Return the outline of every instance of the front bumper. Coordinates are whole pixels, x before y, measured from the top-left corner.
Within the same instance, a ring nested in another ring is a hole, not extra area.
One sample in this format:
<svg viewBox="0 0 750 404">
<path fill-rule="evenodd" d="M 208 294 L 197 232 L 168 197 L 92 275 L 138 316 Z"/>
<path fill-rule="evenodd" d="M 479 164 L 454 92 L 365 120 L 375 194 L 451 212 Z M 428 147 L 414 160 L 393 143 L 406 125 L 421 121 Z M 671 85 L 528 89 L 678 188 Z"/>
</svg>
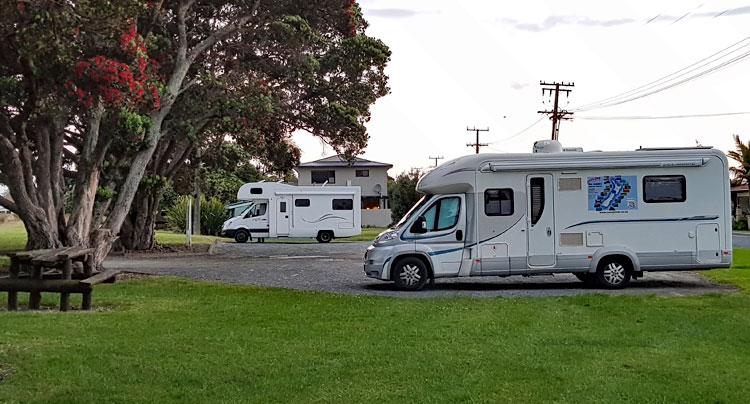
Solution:
<svg viewBox="0 0 750 404">
<path fill-rule="evenodd" d="M 364 257 L 364 271 L 365 275 L 371 278 L 382 280 L 390 280 L 390 265 L 392 258 L 391 252 L 392 248 L 386 247 L 377 247 L 370 245 L 367 250 Z"/>
<path fill-rule="evenodd" d="M 228 229 L 226 230 L 222 230 L 220 234 L 221 237 L 230 238 L 234 238 L 236 231 L 237 230 L 232 229 Z"/>
</svg>

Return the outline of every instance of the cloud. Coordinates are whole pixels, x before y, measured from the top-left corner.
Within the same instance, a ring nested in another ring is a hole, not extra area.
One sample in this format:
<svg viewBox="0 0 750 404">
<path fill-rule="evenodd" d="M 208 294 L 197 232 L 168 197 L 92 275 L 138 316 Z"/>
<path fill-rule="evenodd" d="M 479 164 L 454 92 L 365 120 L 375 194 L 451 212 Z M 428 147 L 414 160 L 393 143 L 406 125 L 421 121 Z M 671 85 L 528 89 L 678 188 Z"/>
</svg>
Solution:
<svg viewBox="0 0 750 404">
<path fill-rule="evenodd" d="M 498 19 L 501 23 L 512 26 L 517 29 L 534 32 L 546 31 L 561 25 L 576 25 L 590 27 L 612 27 L 632 23 L 636 21 L 631 18 L 603 19 L 601 20 L 575 16 L 553 15 L 548 17 L 541 23 L 534 23 L 522 22 L 514 19 L 506 18 Z"/>
<path fill-rule="evenodd" d="M 549 30 L 559 26 L 572 25 L 587 27 L 596 27 L 607 28 L 631 24 L 642 21 L 648 24 L 662 22 L 676 23 L 685 19 L 702 18 L 732 17 L 750 14 L 750 5 L 731 9 L 701 12 L 688 12 L 677 15 L 665 14 L 658 14 L 645 20 L 638 20 L 631 18 L 594 19 L 589 17 L 568 15 L 552 15 L 548 17 L 540 23 L 534 23 L 521 21 L 510 18 L 501 18 L 496 21 L 508 25 L 520 30 L 535 32 L 540 32 Z"/>
<path fill-rule="evenodd" d="M 510 85 L 510 87 L 514 90 L 521 90 L 530 85 L 531 84 L 527 82 L 525 83 L 520 83 L 516 81 L 513 81 Z"/>
<path fill-rule="evenodd" d="M 394 18 L 407 18 L 415 16 L 418 13 L 414 10 L 398 8 L 385 8 L 377 9 L 365 8 L 365 14 L 369 17 Z"/>
</svg>

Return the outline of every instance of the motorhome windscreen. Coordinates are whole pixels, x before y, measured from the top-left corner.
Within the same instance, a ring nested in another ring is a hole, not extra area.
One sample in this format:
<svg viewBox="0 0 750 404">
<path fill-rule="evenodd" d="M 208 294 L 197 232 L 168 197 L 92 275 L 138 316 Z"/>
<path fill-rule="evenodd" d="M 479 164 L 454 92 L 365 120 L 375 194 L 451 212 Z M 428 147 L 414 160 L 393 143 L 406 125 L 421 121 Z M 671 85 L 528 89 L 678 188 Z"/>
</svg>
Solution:
<svg viewBox="0 0 750 404">
<path fill-rule="evenodd" d="M 425 195 L 410 209 L 394 227 L 396 229 L 400 228 L 413 216 L 415 212 L 419 210 L 431 200 L 433 196 L 431 195 Z"/>
</svg>

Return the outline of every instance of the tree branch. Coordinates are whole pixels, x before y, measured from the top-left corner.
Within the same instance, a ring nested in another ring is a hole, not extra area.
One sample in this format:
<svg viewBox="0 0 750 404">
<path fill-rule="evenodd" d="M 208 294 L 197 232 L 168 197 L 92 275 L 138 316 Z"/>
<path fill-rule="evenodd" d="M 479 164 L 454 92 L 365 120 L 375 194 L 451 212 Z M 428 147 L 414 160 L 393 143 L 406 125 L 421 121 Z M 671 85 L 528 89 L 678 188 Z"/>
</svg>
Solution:
<svg viewBox="0 0 750 404">
<path fill-rule="evenodd" d="M 0 206 L 2 206 L 14 213 L 17 213 L 17 207 L 15 203 L 9 199 L 4 197 L 0 194 Z"/>
</svg>

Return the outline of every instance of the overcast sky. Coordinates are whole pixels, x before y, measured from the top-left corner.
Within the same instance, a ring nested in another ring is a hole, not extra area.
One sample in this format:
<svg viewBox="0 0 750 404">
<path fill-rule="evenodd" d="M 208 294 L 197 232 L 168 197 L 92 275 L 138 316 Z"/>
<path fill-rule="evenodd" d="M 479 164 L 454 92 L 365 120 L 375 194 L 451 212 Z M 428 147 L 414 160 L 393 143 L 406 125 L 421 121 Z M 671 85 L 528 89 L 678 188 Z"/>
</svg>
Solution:
<svg viewBox="0 0 750 404">
<path fill-rule="evenodd" d="M 534 140 L 550 138 L 551 124 L 545 119 L 523 134 L 509 140 L 503 140 L 540 119 L 537 110 L 547 108 L 538 81 L 575 81 L 574 92 L 561 104 L 570 108 L 615 95 L 672 73 L 750 35 L 750 3 L 731 1 L 697 2 L 675 1 L 542 1 L 504 2 L 481 0 L 359 0 L 370 26 L 367 33 L 381 39 L 392 49 L 392 59 L 387 69 L 392 93 L 379 100 L 372 108 L 372 119 L 367 125 L 371 139 L 363 157 L 393 164 L 392 176 L 412 167 L 430 167 L 429 155 L 443 155 L 446 160 L 474 152 L 465 144 L 474 140 L 466 125 L 491 128 L 480 140 L 493 143 L 484 152 L 529 152 Z M 692 146 L 698 142 L 725 150 L 732 148 L 732 133 L 750 140 L 750 114 L 725 117 L 659 120 L 604 121 L 576 119 L 561 125 L 560 138 L 564 146 L 580 146 L 587 150 L 626 150 L 644 146 Z M 652 96 L 620 105 L 576 114 L 582 117 L 696 114 L 750 111 L 750 58 L 718 72 Z M 311 136 L 303 134 L 294 137 L 303 151 L 303 162 L 334 154 Z"/>
</svg>

